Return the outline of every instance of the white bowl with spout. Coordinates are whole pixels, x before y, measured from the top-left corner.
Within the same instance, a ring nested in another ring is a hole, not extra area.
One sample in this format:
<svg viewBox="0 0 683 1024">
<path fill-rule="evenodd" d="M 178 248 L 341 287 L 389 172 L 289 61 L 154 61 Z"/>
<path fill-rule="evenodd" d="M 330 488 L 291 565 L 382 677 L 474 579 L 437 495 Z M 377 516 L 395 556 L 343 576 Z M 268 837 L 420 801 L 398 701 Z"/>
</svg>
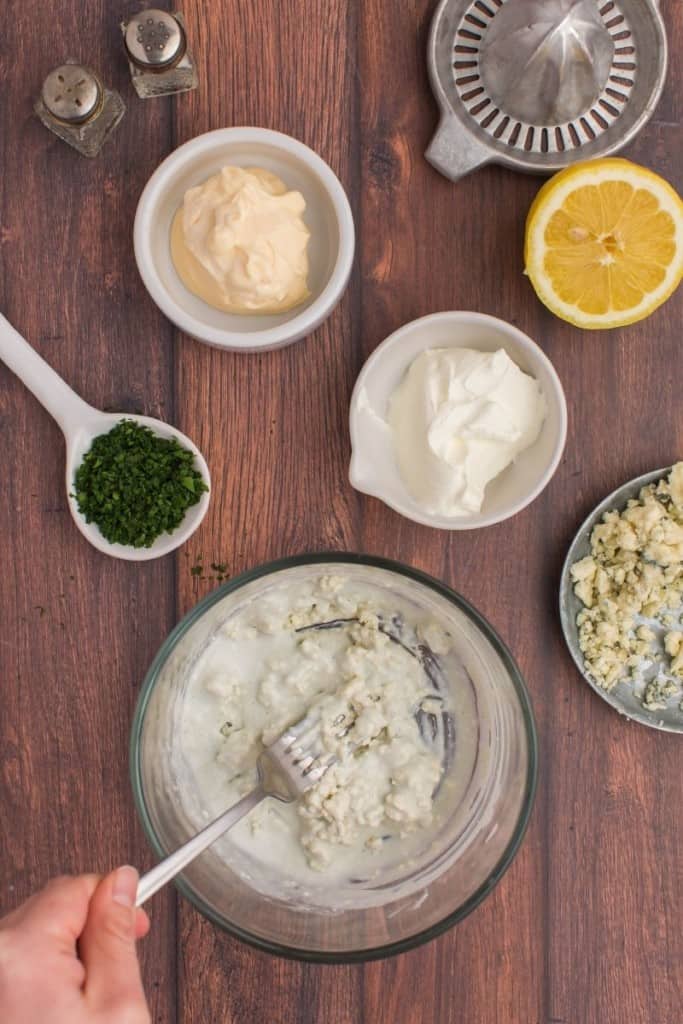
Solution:
<svg viewBox="0 0 683 1024">
<path fill-rule="evenodd" d="M 349 479 L 354 489 L 378 498 L 405 517 L 421 524 L 447 530 L 469 530 L 491 525 L 511 517 L 531 503 L 548 484 L 559 464 L 567 437 L 567 407 L 562 385 L 551 362 L 538 345 L 519 329 L 500 319 L 479 312 L 451 311 L 432 314 L 408 323 L 396 331 L 377 347 L 365 363 L 356 382 L 350 404 L 350 430 L 352 446 Z M 547 413 L 537 440 L 486 487 L 481 511 L 454 518 L 426 511 L 409 492 L 399 472 L 392 433 L 387 421 L 389 401 L 413 361 L 425 350 L 450 347 L 468 348 L 484 351 L 496 351 L 502 348 L 519 367 L 538 381 L 546 403 Z"/>
</svg>

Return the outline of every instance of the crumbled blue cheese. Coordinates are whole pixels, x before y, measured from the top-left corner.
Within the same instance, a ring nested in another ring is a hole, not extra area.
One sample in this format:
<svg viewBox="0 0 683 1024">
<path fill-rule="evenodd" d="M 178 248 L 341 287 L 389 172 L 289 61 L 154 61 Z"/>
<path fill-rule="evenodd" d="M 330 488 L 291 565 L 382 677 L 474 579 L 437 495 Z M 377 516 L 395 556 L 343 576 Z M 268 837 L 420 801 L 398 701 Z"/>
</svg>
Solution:
<svg viewBox="0 0 683 1024">
<path fill-rule="evenodd" d="M 223 659 L 203 670 L 199 681 L 212 709 L 212 729 L 220 734 L 214 766 L 224 779 L 226 803 L 246 793 L 256 782 L 256 760 L 261 750 L 275 741 L 287 727 L 309 714 L 320 722 L 317 753 L 336 757 L 334 765 L 298 802 L 298 839 L 309 866 L 322 871 L 335 861 L 335 851 L 344 846 L 371 853 L 380 850 L 388 838 L 400 838 L 430 825 L 433 817 L 433 797 L 442 773 L 442 752 L 423 740 L 415 712 L 442 714 L 444 695 L 434 700 L 434 688 L 414 651 L 426 644 L 434 654 L 447 654 L 451 640 L 444 629 L 428 620 L 414 624 L 412 652 L 396 638 L 403 628 L 402 620 L 362 595 L 344 590 L 344 579 L 323 575 L 312 593 L 292 594 L 289 603 L 264 602 L 243 621 L 238 614 L 222 631 Z M 282 824 L 267 803 L 250 815 L 252 833 L 265 843 Z M 320 624 L 334 624 L 332 628 L 319 628 Z"/>
<path fill-rule="evenodd" d="M 650 710 L 659 710 L 667 707 L 668 698 L 678 692 L 678 687 L 673 681 L 658 677 L 650 681 L 647 685 L 645 689 L 642 702 L 644 707 Z"/>
<path fill-rule="evenodd" d="M 649 681 L 643 695 L 644 706 L 651 709 L 663 707 L 662 703 L 679 689 L 674 679 L 683 677 L 683 634 L 671 629 L 663 639 L 663 651 L 659 642 L 660 634 L 675 623 L 683 602 L 683 466 L 683 461 L 674 466 L 668 478 L 644 487 L 637 498 L 629 501 L 623 511 L 613 510 L 606 513 L 592 531 L 590 555 L 576 562 L 570 569 L 575 593 L 584 606 L 577 618 L 579 643 L 588 673 L 604 689 L 609 690 L 629 676 L 638 677 L 644 663 L 658 664 L 673 679 Z"/>
</svg>

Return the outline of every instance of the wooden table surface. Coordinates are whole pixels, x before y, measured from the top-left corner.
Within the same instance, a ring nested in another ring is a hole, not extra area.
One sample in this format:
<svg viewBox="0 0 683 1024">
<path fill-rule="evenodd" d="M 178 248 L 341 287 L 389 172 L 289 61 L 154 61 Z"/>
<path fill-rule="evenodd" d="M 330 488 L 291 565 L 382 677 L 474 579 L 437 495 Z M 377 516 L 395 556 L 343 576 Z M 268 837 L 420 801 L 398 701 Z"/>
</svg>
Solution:
<svg viewBox="0 0 683 1024">
<path fill-rule="evenodd" d="M 96 407 L 145 413 L 174 422 L 207 452 L 214 483 L 213 503 L 201 532 L 175 556 L 139 565 L 110 560 L 90 547 L 73 526 L 65 501 L 62 440 L 57 426 L 12 375 L 0 365 L 0 434 L 6 466 L 0 496 L 0 736 L 0 911 L 11 907 L 56 873 L 108 869 L 122 861 L 149 868 L 153 859 L 133 809 L 127 766 L 128 735 L 140 681 L 172 625 L 216 584 L 189 574 L 197 556 L 227 563 L 231 575 L 276 556 L 321 549 L 363 551 L 401 559 L 454 585 L 486 615 L 512 648 L 532 693 L 540 735 L 540 785 L 530 827 L 518 857 L 492 896 L 456 929 L 414 952 L 364 966 L 318 967 L 272 958 L 219 933 L 170 887 L 151 904 L 153 930 L 141 949 L 154 1021 L 298 1024 L 677 1024 L 682 1020 L 681 851 L 683 847 L 680 738 L 625 723 L 582 682 L 565 651 L 556 614 L 558 574 L 570 537 L 591 507 L 620 482 L 683 456 L 680 390 L 682 290 L 643 324 L 606 333 L 583 333 L 554 318 L 537 302 L 522 272 L 523 223 L 539 179 L 490 166 L 452 185 L 422 158 L 437 119 L 423 60 L 432 0 L 250 0 L 187 4 L 185 12 L 200 68 L 200 90 L 171 101 L 135 99 L 121 50 L 118 20 L 131 6 L 108 0 L 51 4 L 10 0 L 0 40 L 0 309 L 69 383 Z M 306 341 L 276 353 L 246 356 L 217 351 L 184 337 L 159 313 L 141 284 L 132 255 L 132 222 L 139 193 L 154 168 L 175 146 L 208 129 L 243 124 L 268 126 L 300 137 L 328 160 L 348 190 L 358 229 L 357 259 L 350 289 L 330 320 Z M 540 342 L 565 383 L 571 421 L 566 454 L 552 483 L 531 507 L 504 524 L 477 532 L 447 534 L 414 525 L 348 486 L 347 406 L 353 382 L 365 358 L 387 334 L 408 320 L 441 309 L 477 309 L 510 320 Z M 93 64 L 127 99 L 127 116 L 97 161 L 83 160 L 31 117 L 32 100 L 49 68 L 70 54 Z M 681 72 L 673 65 L 656 114 L 627 153 L 682 186 Z M 673 55 L 683 48 L 681 0 L 661 0 Z"/>
</svg>

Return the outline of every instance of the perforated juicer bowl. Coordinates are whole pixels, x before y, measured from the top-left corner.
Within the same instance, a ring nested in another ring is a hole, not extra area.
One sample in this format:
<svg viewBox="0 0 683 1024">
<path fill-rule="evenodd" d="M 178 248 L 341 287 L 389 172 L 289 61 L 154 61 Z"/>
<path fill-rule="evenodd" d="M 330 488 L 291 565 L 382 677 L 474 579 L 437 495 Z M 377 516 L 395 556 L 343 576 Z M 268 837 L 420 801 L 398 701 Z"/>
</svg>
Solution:
<svg viewBox="0 0 683 1024">
<path fill-rule="evenodd" d="M 656 0 L 442 0 L 434 16 L 428 47 L 428 61 L 432 87 L 441 110 L 441 121 L 425 156 L 442 173 L 454 181 L 484 163 L 495 162 L 528 172 L 552 173 L 576 161 L 606 156 L 625 146 L 650 118 L 663 88 L 667 62 L 666 34 Z"/>
</svg>

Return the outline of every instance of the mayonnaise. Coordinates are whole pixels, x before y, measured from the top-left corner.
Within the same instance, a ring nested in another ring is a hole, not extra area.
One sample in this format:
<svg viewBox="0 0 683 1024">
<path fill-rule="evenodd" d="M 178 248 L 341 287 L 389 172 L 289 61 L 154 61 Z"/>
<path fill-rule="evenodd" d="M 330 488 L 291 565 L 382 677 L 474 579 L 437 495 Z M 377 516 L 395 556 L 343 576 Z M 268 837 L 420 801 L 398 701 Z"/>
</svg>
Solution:
<svg viewBox="0 0 683 1024">
<path fill-rule="evenodd" d="M 202 184 L 186 191 L 183 205 L 176 214 L 171 230 L 171 254 L 177 272 L 188 289 L 212 306 L 225 311 L 242 314 L 270 314 L 286 311 L 306 300 L 310 294 L 307 286 L 308 264 L 307 248 L 310 233 L 303 220 L 306 204 L 301 192 L 289 190 L 278 177 L 262 169 L 227 166 Z"/>
<path fill-rule="evenodd" d="M 503 349 L 487 352 L 454 347 L 425 351 L 414 360 L 390 401 L 389 418 L 399 470 L 406 486 L 416 501 L 429 513 L 455 517 L 478 512 L 482 507 L 486 485 L 537 439 L 546 413 L 546 405 L 538 382 L 520 370 Z"/>
</svg>

